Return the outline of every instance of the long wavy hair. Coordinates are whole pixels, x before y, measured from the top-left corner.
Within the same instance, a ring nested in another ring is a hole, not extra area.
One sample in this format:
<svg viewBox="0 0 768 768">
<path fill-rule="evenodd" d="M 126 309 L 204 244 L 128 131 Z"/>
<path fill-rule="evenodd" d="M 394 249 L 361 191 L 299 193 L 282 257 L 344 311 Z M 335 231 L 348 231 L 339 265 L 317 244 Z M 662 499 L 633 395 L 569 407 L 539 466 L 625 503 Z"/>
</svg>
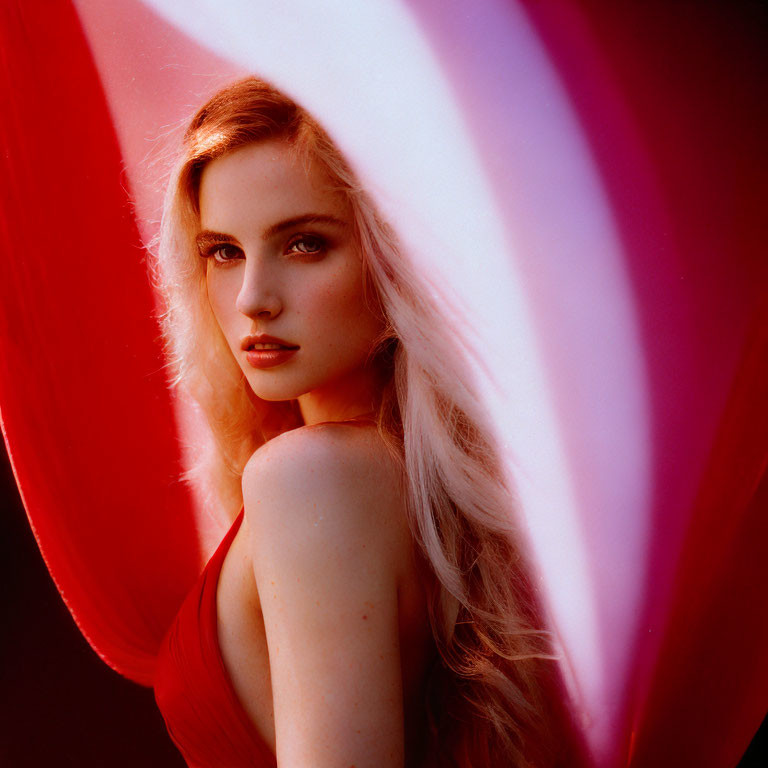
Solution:
<svg viewBox="0 0 768 768">
<path fill-rule="evenodd" d="M 242 502 L 240 476 L 247 459 L 265 440 L 302 424 L 296 403 L 260 401 L 247 384 L 216 323 L 207 299 L 204 265 L 193 240 L 199 228 L 198 190 L 203 169 L 213 160 L 246 144 L 273 139 L 284 140 L 298 156 L 320 163 L 351 204 L 357 241 L 362 254 L 367 291 L 384 321 L 385 331 L 372 353 L 384 373 L 377 428 L 404 469 L 407 516 L 431 585 L 428 615 L 439 656 L 430 676 L 425 704 L 430 730 L 430 750 L 436 765 L 475 768 L 562 764 L 569 729 L 556 667 L 535 600 L 515 518 L 515 497 L 507 482 L 486 413 L 475 392 L 457 346 L 458 329 L 429 302 L 430 287 L 405 256 L 392 230 L 381 218 L 350 167 L 321 126 L 300 106 L 267 83 L 250 76 L 221 90 L 194 115 L 184 137 L 182 154 L 169 183 L 155 261 L 157 284 L 165 303 L 163 326 L 175 382 L 193 397 L 209 421 L 212 445 L 189 474 L 196 483 L 205 483 L 212 501 L 236 511 Z"/>
</svg>

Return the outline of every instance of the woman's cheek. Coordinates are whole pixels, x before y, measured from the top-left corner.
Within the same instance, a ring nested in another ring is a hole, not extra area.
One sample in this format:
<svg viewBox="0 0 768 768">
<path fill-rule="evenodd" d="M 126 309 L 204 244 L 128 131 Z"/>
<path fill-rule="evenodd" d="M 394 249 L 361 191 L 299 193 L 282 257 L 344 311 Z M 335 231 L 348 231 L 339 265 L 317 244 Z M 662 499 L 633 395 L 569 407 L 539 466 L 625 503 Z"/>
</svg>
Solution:
<svg viewBox="0 0 768 768">
<path fill-rule="evenodd" d="M 207 277 L 207 292 L 210 305 L 215 318 L 228 343 L 233 344 L 232 336 L 234 332 L 238 314 L 236 304 L 239 287 L 239 282 L 227 278 L 232 276 L 214 274 Z"/>
<path fill-rule="evenodd" d="M 359 297 L 356 293 L 354 282 L 346 275 L 335 273 L 320 284 L 315 284 L 310 294 L 302 304 L 302 308 L 306 314 L 311 306 L 313 308 L 312 316 L 317 319 L 322 319 L 324 325 L 332 325 L 343 326 L 350 317 L 350 310 L 359 301 Z"/>
</svg>

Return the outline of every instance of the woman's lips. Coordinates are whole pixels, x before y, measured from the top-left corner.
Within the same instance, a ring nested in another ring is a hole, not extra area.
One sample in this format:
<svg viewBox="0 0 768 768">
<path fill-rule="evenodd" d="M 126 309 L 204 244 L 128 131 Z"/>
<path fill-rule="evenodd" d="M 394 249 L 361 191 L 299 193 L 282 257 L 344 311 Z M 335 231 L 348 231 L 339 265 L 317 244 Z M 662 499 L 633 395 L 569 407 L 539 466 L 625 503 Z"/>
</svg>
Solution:
<svg viewBox="0 0 768 768">
<path fill-rule="evenodd" d="M 273 367 L 281 364 L 287 361 L 298 351 L 298 347 L 278 347 L 274 344 L 256 344 L 246 351 L 246 359 L 251 366 L 258 369 L 264 369 Z"/>
<path fill-rule="evenodd" d="M 253 334 L 242 338 L 241 347 L 245 352 L 247 361 L 252 367 L 260 369 L 270 368 L 281 364 L 287 361 L 298 351 L 299 347 L 279 338 L 265 334 Z"/>
</svg>

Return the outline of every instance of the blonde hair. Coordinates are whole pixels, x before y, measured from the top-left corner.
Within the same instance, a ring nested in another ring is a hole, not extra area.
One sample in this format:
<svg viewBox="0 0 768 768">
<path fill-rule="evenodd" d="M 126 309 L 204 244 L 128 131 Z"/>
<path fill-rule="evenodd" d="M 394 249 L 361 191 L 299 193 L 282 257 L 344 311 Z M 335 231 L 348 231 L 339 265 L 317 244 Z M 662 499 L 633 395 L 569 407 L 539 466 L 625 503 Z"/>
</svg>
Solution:
<svg viewBox="0 0 768 768">
<path fill-rule="evenodd" d="M 266 83 L 252 77 L 227 86 L 206 103 L 193 118 L 185 134 L 182 157 L 170 180 L 157 250 L 156 279 L 165 302 L 164 331 L 176 383 L 190 393 L 207 416 L 214 438 L 211 450 L 192 471 L 193 478 L 207 478 L 219 503 L 237 509 L 241 503 L 240 473 L 251 453 L 270 437 L 302 424 L 295 403 L 268 403 L 254 396 L 220 333 L 207 300 L 204 268 L 193 239 L 199 227 L 198 190 L 201 173 L 210 161 L 250 142 L 284 139 L 298 154 L 320 163 L 351 204 L 370 293 L 387 328 L 373 354 L 386 373 L 378 416 L 378 429 L 405 469 L 408 519 L 431 579 L 430 620 L 439 655 L 427 700 L 433 754 L 439 753 L 437 765 L 473 766 L 551 765 L 560 746 L 557 721 L 564 721 L 547 633 L 543 633 L 514 522 L 514 497 L 505 480 L 487 416 L 472 387 L 456 346 L 457 329 L 429 303 L 426 283 L 403 255 L 391 228 L 383 222 L 352 171 L 321 126 L 296 103 Z"/>
</svg>

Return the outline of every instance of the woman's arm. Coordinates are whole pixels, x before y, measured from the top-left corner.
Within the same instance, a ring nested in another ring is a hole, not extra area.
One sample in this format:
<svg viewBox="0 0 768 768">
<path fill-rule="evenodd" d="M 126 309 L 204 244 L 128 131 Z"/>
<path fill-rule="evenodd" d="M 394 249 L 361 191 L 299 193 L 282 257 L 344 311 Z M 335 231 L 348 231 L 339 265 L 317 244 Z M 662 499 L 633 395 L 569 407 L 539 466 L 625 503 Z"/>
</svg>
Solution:
<svg viewBox="0 0 768 768">
<path fill-rule="evenodd" d="M 397 571 L 399 541 L 395 519 L 398 496 L 370 454 L 349 443 L 349 427 L 316 427 L 292 431 L 268 443 L 250 459 L 243 476 L 245 511 L 250 533 L 249 546 L 261 602 L 269 652 L 274 704 L 277 760 L 280 768 L 400 768 L 404 765 L 403 702 L 398 630 Z"/>
</svg>

